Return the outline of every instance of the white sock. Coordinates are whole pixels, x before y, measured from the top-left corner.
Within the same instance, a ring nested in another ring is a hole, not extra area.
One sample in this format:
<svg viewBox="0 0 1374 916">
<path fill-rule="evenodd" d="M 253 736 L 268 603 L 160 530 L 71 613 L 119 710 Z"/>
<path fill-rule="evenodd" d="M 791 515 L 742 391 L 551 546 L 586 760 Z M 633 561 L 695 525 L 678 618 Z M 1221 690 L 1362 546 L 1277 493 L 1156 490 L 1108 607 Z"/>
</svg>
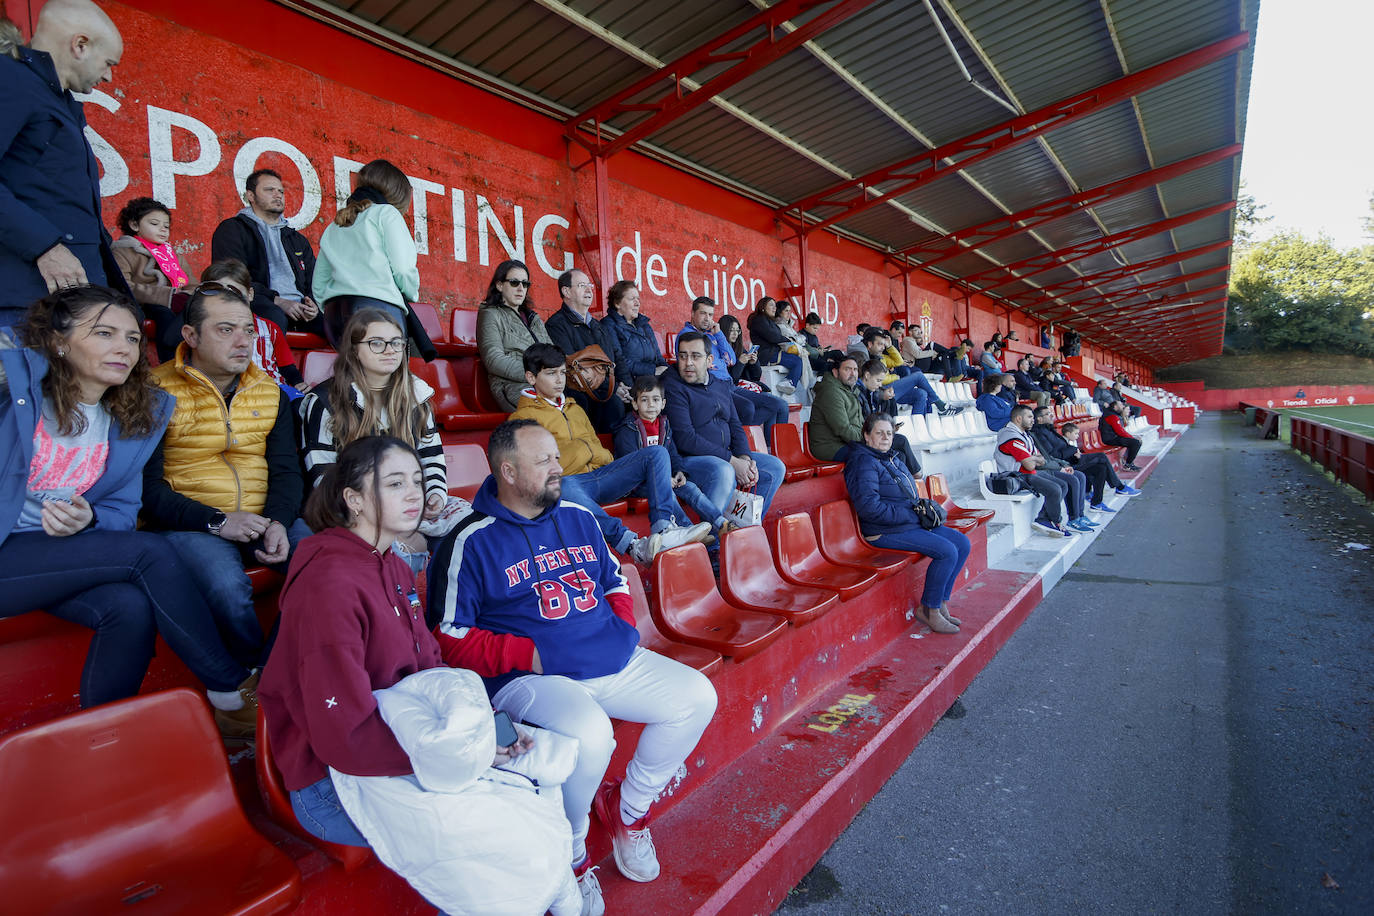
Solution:
<svg viewBox="0 0 1374 916">
<path fill-rule="evenodd" d="M 620 809 L 620 815 L 625 826 L 633 826 L 635 822 L 644 817 L 648 813 L 646 811 L 636 815 L 629 811 L 622 798 Z"/>
<path fill-rule="evenodd" d="M 207 697 L 214 708 L 224 711 L 235 711 L 244 707 L 244 698 L 238 689 L 230 691 L 219 691 L 207 690 Z"/>
<path fill-rule="evenodd" d="M 572 859 L 572 868 L 577 869 L 586 863 L 588 856 L 585 839 L 574 841 L 574 845 Z"/>
</svg>

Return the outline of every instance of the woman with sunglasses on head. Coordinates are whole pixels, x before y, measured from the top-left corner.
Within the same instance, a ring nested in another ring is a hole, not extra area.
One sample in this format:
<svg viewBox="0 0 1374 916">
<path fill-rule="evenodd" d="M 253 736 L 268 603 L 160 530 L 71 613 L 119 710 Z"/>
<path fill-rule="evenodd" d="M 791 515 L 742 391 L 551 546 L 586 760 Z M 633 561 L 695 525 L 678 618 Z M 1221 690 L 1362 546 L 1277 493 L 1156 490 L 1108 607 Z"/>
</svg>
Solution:
<svg viewBox="0 0 1374 916">
<path fill-rule="evenodd" d="M 88 707 L 136 695 L 151 660 L 158 631 L 210 692 L 211 703 L 236 719 L 256 716 L 254 701 L 238 691 L 251 674 L 232 660 L 219 638 L 212 615 L 185 567 L 161 536 L 134 530 L 142 496 L 143 470 L 172 415 L 173 399 L 151 381 L 137 305 L 121 294 L 97 285 L 61 289 L 32 304 L 18 328 L 0 330 L 0 464 L 6 484 L 0 488 L 0 619 L 40 609 L 94 630 L 80 684 L 80 705 Z"/>
<path fill-rule="evenodd" d="M 492 393 L 503 410 L 514 411 L 522 392 L 529 384 L 525 377 L 523 354 L 534 343 L 552 343 L 543 322 L 534 310 L 530 292 L 530 273 L 523 261 L 507 260 L 497 266 L 485 297 L 479 308 L 477 319 L 477 343 L 481 361 L 487 372 Z"/>
<path fill-rule="evenodd" d="M 394 314 L 379 309 L 365 308 L 353 313 L 343 329 L 332 378 L 318 385 L 298 401 L 300 443 L 308 490 L 314 490 L 345 446 L 363 437 L 388 434 L 416 450 L 424 470 L 424 519 L 436 518 L 445 506 L 447 497 L 446 466 L 431 404 L 434 389 L 409 371 L 405 337 Z"/>
<path fill-rule="evenodd" d="M 419 295 L 418 250 L 403 214 L 411 205 L 412 186 L 402 171 L 383 158 L 368 162 L 358 171 L 357 188 L 322 235 L 311 288 L 323 306 L 325 335 L 336 349 L 341 349 L 342 328 L 355 310 L 376 307 L 393 315 L 403 330 L 411 320 L 409 306 Z M 422 343 L 433 350 L 426 336 Z"/>
</svg>

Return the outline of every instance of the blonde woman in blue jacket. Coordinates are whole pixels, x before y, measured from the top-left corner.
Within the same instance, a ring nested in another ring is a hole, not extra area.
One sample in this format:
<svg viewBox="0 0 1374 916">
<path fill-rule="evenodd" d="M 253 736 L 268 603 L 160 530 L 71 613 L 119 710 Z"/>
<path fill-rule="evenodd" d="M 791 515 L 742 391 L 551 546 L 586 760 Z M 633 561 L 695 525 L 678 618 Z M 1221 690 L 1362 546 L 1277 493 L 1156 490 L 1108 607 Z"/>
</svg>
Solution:
<svg viewBox="0 0 1374 916">
<path fill-rule="evenodd" d="M 80 685 L 81 706 L 93 706 L 137 694 L 159 633 L 210 690 L 211 703 L 221 710 L 241 712 L 246 702 L 239 689 L 251 674 L 232 660 L 219 639 L 210 611 L 181 563 L 159 535 L 134 531 L 141 498 L 143 468 L 172 414 L 173 398 L 151 383 L 137 307 L 128 298 L 105 287 L 81 286 L 57 290 L 31 306 L 17 328 L 0 331 L 0 588 L 0 618 L 41 610 L 94 630 Z"/>
</svg>

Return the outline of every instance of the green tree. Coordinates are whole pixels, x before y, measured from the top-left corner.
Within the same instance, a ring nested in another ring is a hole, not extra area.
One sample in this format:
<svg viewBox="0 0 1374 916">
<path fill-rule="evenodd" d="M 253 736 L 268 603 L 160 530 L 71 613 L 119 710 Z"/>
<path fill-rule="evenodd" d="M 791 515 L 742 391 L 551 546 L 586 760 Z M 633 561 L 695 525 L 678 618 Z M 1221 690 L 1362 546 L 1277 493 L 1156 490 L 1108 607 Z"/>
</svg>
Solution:
<svg viewBox="0 0 1374 916">
<path fill-rule="evenodd" d="M 1235 211 L 1234 235 L 1235 247 L 1240 250 L 1252 246 L 1254 233 L 1258 227 L 1272 220 L 1274 216 L 1263 214 L 1266 205 L 1258 203 L 1255 197 L 1244 188 L 1246 183 L 1242 182 L 1238 193 Z"/>
<path fill-rule="evenodd" d="M 1374 248 L 1340 250 L 1324 235 L 1311 240 L 1296 232 L 1283 232 L 1241 252 L 1233 268 L 1229 298 L 1228 327 L 1232 345 L 1238 349 L 1273 350 L 1310 350 L 1374 356 Z"/>
</svg>

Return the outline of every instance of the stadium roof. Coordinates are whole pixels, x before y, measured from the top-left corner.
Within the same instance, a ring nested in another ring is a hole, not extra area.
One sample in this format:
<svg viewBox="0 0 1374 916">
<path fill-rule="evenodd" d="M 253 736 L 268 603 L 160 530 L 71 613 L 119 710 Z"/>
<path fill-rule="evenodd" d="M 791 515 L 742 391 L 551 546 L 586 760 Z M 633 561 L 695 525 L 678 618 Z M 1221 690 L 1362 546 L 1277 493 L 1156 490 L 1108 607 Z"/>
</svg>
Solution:
<svg viewBox="0 0 1374 916">
<path fill-rule="evenodd" d="M 781 0 L 675 0 L 671 3 L 636 0 L 279 0 L 566 121 L 569 136 L 603 157 L 632 146 L 771 205 L 794 230 L 838 232 L 888 252 L 898 269 L 917 265 L 1156 367 L 1219 354 L 1258 0 Z"/>
</svg>

